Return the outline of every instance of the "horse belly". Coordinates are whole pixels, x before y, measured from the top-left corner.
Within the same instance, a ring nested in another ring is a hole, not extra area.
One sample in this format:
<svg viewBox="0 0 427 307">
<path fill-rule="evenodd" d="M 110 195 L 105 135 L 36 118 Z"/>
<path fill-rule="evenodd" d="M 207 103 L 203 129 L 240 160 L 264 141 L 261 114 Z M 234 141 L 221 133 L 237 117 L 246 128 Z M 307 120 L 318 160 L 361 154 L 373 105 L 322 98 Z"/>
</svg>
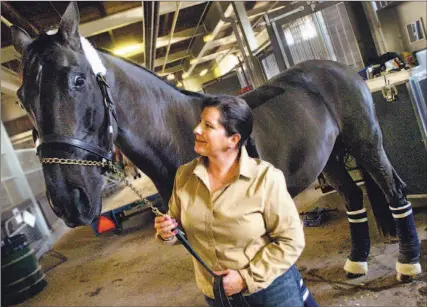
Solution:
<svg viewBox="0 0 427 307">
<path fill-rule="evenodd" d="M 324 167 L 330 156 L 339 132 L 337 125 L 322 102 L 311 94 L 302 92 L 295 92 L 291 96 L 288 90 L 287 95 L 281 95 L 254 109 L 254 129 L 253 133 L 260 157 L 282 170 L 286 178 L 288 190 L 293 197 L 313 183 Z"/>
</svg>

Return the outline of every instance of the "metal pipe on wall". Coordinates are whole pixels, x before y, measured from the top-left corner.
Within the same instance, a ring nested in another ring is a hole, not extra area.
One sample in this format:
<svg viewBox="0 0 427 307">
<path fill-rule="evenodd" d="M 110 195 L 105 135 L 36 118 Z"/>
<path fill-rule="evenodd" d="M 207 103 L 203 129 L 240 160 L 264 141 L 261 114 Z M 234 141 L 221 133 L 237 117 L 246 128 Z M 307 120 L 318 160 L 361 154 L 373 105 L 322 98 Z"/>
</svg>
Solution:
<svg viewBox="0 0 427 307">
<path fill-rule="evenodd" d="M 38 29 L 24 18 L 12 7 L 10 3 L 3 1 L 1 2 L 2 10 L 2 14 L 6 13 L 8 15 L 13 19 L 15 19 L 19 22 L 21 26 L 27 30 L 29 30 L 29 34 L 32 36 L 36 36 L 40 34 L 39 33 Z"/>
<path fill-rule="evenodd" d="M 237 41 L 228 51 L 218 62 L 218 63 L 220 62 L 227 56 L 234 51 L 235 47 L 239 45 Z M 273 10 L 280 2 L 281 1 L 275 1 L 267 8 L 266 12 L 269 12 Z M 263 15 L 261 15 L 254 23 L 252 27 L 255 28 L 263 19 L 265 14 Z M 220 9 L 222 10 L 221 7 Z"/>
<path fill-rule="evenodd" d="M 1 20 L 6 26 L 10 28 L 12 24 L 9 20 L 7 20 L 2 14 L 1 16 Z"/>
<path fill-rule="evenodd" d="M 144 28 L 145 38 L 144 42 L 145 56 L 145 67 L 153 71 L 154 67 L 154 60 L 156 56 L 156 43 L 158 34 L 159 26 L 159 2 L 151 2 L 145 1 L 147 2 L 143 2 L 144 22 L 145 23 Z"/>
<path fill-rule="evenodd" d="M 178 2 L 177 3 L 177 7 L 175 12 L 174 17 L 172 24 L 171 31 L 168 44 L 164 63 L 162 69 L 162 73 L 164 73 L 165 67 L 167 63 L 168 59 L 169 51 L 170 51 L 171 43 L 175 30 L 176 25 L 178 18 L 178 17 L 180 10 L 181 5 L 181 1 L 180 1 Z"/>
<path fill-rule="evenodd" d="M 145 21 L 146 20 L 143 20 L 142 25 L 143 33 L 143 37 L 142 41 L 144 45 L 144 51 L 146 51 L 145 47 L 146 41 Z M 142 65 L 143 63 L 143 66 L 147 67 L 147 54 L 144 52 L 143 60 Z M 142 16 L 145 16 L 144 2 L 142 0 L 141 6 L 142 12 Z"/>
<path fill-rule="evenodd" d="M 201 22 L 204 17 L 207 10 L 210 5 L 210 1 L 209 3 L 208 1 L 200 17 L 196 27 L 195 28 L 194 32 L 189 44 L 188 45 L 187 50 L 186 48 L 186 53 L 187 53 L 192 45 L 193 41 L 194 41 L 195 35 L 196 34 Z M 182 66 L 184 58 L 180 63 L 180 66 Z M 205 28 L 205 32 L 207 32 L 206 29 L 205 25 L 203 25 Z"/>
<path fill-rule="evenodd" d="M 159 2 L 155 2 L 154 9 L 153 8 L 154 14 L 155 26 L 153 30 L 152 50 L 152 62 L 151 60 L 152 65 L 151 70 L 154 70 L 154 61 L 156 57 L 156 52 L 157 50 L 156 45 L 158 36 L 159 28 L 160 17 L 159 12 L 159 8 L 160 4 Z"/>
</svg>

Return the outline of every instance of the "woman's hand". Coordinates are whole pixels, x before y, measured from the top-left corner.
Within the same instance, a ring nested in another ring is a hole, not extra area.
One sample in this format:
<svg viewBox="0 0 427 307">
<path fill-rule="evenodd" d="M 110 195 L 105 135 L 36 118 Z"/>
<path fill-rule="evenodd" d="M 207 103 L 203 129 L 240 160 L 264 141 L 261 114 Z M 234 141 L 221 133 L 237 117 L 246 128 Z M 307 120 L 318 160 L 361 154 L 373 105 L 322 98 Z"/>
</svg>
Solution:
<svg viewBox="0 0 427 307">
<path fill-rule="evenodd" d="M 167 240 L 172 240 L 175 236 L 177 234 L 177 230 L 171 231 L 178 226 L 178 224 L 175 219 L 171 219 L 171 217 L 167 215 L 163 215 L 165 216 L 158 216 L 155 218 L 155 222 L 154 226 L 158 235 L 160 235 L 162 239 Z"/>
<path fill-rule="evenodd" d="M 223 285 L 225 292 L 226 296 L 231 296 L 235 294 L 239 293 L 246 289 L 247 286 L 245 282 L 238 271 L 228 269 L 224 271 L 214 271 L 215 274 L 220 275 L 224 275 L 223 280 Z"/>
</svg>

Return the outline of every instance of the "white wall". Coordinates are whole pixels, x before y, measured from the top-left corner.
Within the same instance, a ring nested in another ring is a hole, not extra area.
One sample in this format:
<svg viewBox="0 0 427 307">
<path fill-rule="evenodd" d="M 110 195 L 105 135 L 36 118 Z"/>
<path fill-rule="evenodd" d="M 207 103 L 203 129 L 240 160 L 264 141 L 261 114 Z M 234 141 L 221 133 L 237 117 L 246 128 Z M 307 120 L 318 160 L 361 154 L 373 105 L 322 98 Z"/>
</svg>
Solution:
<svg viewBox="0 0 427 307">
<path fill-rule="evenodd" d="M 377 12 L 386 43 L 386 51 L 391 52 L 396 52 L 400 53 L 404 51 L 409 52 L 418 51 L 427 48 L 427 41 L 425 40 L 410 44 L 406 28 L 406 25 L 422 18 L 426 26 L 427 20 L 427 2 L 423 1 L 403 1 L 394 7 L 382 9 Z"/>
<path fill-rule="evenodd" d="M 385 40 L 385 44 L 386 52 L 395 52 L 400 53 L 404 51 L 400 30 L 397 24 L 397 19 L 396 12 L 391 8 L 385 8 L 387 9 L 378 10 L 377 12 L 379 20 Z"/>
<path fill-rule="evenodd" d="M 401 33 L 404 50 L 411 52 L 418 51 L 427 48 L 427 40 L 416 42 L 411 44 L 407 34 L 406 25 L 422 18 L 426 27 L 427 25 L 427 2 L 423 1 L 418 2 L 412 1 L 404 2 L 394 8 L 396 15 L 400 32 Z"/>
</svg>

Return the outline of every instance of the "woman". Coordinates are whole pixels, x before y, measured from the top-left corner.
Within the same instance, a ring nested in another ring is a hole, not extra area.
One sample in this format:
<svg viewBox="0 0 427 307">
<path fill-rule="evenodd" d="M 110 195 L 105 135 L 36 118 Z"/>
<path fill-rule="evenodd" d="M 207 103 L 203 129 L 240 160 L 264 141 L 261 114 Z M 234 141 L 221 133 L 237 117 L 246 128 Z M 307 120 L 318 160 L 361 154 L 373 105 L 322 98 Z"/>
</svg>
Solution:
<svg viewBox="0 0 427 307">
<path fill-rule="evenodd" d="M 251 110 L 244 100 L 230 96 L 220 96 L 207 99 L 203 104 L 200 122 L 194 130 L 195 138 L 194 149 L 200 157 L 180 167 L 177 172 L 167 215 L 155 219 L 156 236 L 171 245 L 176 242 L 176 226 L 182 226 L 190 243 L 203 260 L 218 274 L 224 275 L 223 282 L 225 293 L 229 296 L 242 292 L 250 306 L 304 306 L 303 298 L 310 294 L 303 285 L 301 276 L 294 265 L 305 245 L 303 227 L 294 203 L 287 190 L 283 173 L 267 162 L 252 158 L 248 154 L 246 147 L 254 149 L 250 136 L 252 132 L 253 119 Z M 197 285 L 204 294 L 209 305 L 213 306 L 213 293 L 212 278 L 198 262 L 194 260 L 195 272 Z"/>
</svg>

